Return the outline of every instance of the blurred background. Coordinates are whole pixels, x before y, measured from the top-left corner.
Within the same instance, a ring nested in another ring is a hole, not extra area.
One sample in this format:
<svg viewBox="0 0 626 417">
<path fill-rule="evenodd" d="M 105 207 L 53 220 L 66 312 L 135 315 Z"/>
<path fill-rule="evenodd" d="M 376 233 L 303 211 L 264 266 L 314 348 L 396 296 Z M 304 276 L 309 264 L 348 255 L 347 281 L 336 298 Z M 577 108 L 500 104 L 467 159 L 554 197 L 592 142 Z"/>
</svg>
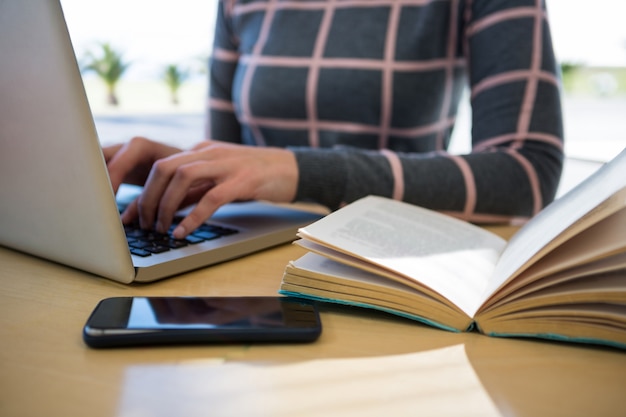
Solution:
<svg viewBox="0 0 626 417">
<path fill-rule="evenodd" d="M 185 148 L 203 139 L 205 98 L 207 93 L 206 64 L 210 57 L 217 0 L 61 0 L 77 57 L 83 71 L 84 83 L 102 143 L 121 142 L 140 135 Z M 626 147 L 626 25 L 622 22 L 626 14 L 626 2 L 622 0 L 547 0 L 553 42 L 563 75 L 563 102 L 568 162 L 562 188 L 566 190 Z M 453 140 L 452 152 L 460 153 L 469 150 L 470 110 L 466 104 L 460 112 Z"/>
</svg>

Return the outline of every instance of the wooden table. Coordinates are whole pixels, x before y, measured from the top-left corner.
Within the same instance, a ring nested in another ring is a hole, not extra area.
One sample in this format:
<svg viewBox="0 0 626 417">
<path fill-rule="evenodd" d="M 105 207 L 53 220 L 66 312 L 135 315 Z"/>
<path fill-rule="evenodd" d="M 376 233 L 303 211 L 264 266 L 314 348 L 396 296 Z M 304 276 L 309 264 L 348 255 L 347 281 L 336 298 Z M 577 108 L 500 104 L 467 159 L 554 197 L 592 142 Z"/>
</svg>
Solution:
<svg viewBox="0 0 626 417">
<path fill-rule="evenodd" d="M 410 360 L 423 358 L 435 377 L 454 382 L 459 371 L 428 360 L 430 354 L 461 345 L 464 349 L 468 366 L 462 369 L 475 375 L 480 389 L 502 415 L 549 416 L 585 416 L 626 415 L 626 352 L 604 348 L 525 340 L 494 339 L 474 333 L 462 334 L 451 333 L 380 313 L 353 308 L 325 305 L 321 307 L 323 334 L 316 343 L 303 345 L 232 345 L 92 350 L 84 345 L 80 334 L 86 318 L 100 299 L 113 296 L 156 295 L 276 295 L 285 264 L 301 255 L 303 250 L 291 245 L 282 245 L 247 257 L 151 284 L 127 286 L 0 247 L 0 416 L 90 416 L 229 415 L 229 407 L 254 395 L 254 385 L 244 377 L 227 396 L 220 381 L 227 381 L 229 375 L 267 375 L 275 369 L 279 377 L 284 367 L 312 364 L 328 373 L 328 382 L 347 394 L 352 381 L 336 381 L 332 370 L 349 360 L 380 361 L 382 367 L 404 355 Z M 414 382 L 415 395 L 406 391 L 402 402 L 396 400 L 356 401 L 348 406 L 308 409 L 304 406 L 296 415 L 367 415 L 367 410 L 390 409 L 389 415 L 413 414 L 428 397 L 429 383 Z M 460 393 L 452 389 L 438 388 L 436 401 L 448 403 L 453 415 L 469 415 Z M 294 384 L 278 393 L 285 404 L 305 398 L 312 386 Z M 380 388 L 408 387 L 391 372 L 369 379 L 381 382 Z M 264 407 L 259 407 L 254 414 L 264 415 Z M 219 396 L 210 394 L 219 388 Z"/>
</svg>

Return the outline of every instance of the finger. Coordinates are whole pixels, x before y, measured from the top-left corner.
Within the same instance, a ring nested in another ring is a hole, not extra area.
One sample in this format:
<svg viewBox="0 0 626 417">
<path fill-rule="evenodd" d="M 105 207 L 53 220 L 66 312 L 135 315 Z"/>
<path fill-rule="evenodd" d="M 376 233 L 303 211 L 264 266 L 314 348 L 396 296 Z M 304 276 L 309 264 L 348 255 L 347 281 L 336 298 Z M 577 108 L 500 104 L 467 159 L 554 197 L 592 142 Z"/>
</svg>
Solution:
<svg viewBox="0 0 626 417">
<path fill-rule="evenodd" d="M 162 195 L 172 174 L 169 171 L 163 161 L 157 161 L 153 166 L 148 176 L 142 193 L 137 200 L 137 207 L 140 226 L 143 229 L 152 229 L 155 222 L 157 208 Z"/>
<path fill-rule="evenodd" d="M 138 205 L 138 211 L 140 224 L 142 228 L 150 229 L 157 223 L 157 230 L 162 231 L 167 229 L 176 210 L 172 211 L 171 207 L 178 208 L 188 188 L 184 188 L 172 190 L 170 184 L 174 176 L 181 168 L 188 164 L 196 161 L 200 156 L 192 152 L 183 152 L 178 154 L 159 160 L 154 163 L 146 181 L 142 194 L 139 198 Z M 157 214 L 163 204 L 168 215 L 157 221 Z M 180 180 L 175 182 L 175 187 L 180 187 Z M 167 197 L 163 198 L 169 188 L 170 190 Z"/>
<path fill-rule="evenodd" d="M 123 181 L 143 186 L 154 161 L 182 151 L 180 149 L 156 142 L 150 140 L 142 137 L 135 137 L 125 144 L 105 148 L 104 152 L 108 170 L 112 185 L 116 192 Z"/>
<path fill-rule="evenodd" d="M 109 162 L 118 151 L 122 148 L 123 144 L 118 144 L 114 145 L 108 146 L 102 148 L 103 155 L 105 159 L 106 162 Z"/>
<path fill-rule="evenodd" d="M 112 153 L 112 149 L 105 152 L 109 153 L 109 158 L 107 161 L 107 166 L 111 183 L 115 193 L 131 171 L 145 159 L 145 154 L 143 141 L 131 140 L 131 141 L 118 147 L 116 152 Z M 105 158 L 107 157 L 105 153 Z"/>
<path fill-rule="evenodd" d="M 195 151 L 203 149 L 214 144 L 214 142 L 210 140 L 205 140 L 203 141 L 198 143 L 191 148 L 191 150 Z"/>
<path fill-rule="evenodd" d="M 195 161 L 188 164 L 183 165 L 178 168 L 164 191 L 158 207 L 157 224 L 157 230 L 167 230 L 175 213 L 184 204 L 188 204 L 190 200 L 195 198 L 194 202 L 201 198 L 204 193 L 212 188 L 220 174 L 218 167 L 219 163 L 203 161 Z M 199 220 L 201 224 L 209 216 Z"/>
<path fill-rule="evenodd" d="M 207 181 L 207 182 L 197 185 L 192 186 L 192 188 L 188 190 L 187 194 L 183 200 L 180 204 L 178 209 L 182 209 L 198 202 L 202 197 L 208 191 L 215 186 L 215 183 Z"/>
<path fill-rule="evenodd" d="M 229 181 L 218 185 L 212 188 L 207 192 L 203 196 L 189 213 L 178 225 L 172 233 L 175 238 L 182 239 L 199 227 L 203 223 L 214 214 L 217 209 L 223 205 L 236 200 L 236 192 L 233 192 L 234 188 L 234 184 Z"/>
<path fill-rule="evenodd" d="M 121 219 L 123 224 L 130 224 L 137 220 L 138 214 L 138 199 L 135 199 L 129 204 L 128 205 L 121 215 Z"/>
</svg>

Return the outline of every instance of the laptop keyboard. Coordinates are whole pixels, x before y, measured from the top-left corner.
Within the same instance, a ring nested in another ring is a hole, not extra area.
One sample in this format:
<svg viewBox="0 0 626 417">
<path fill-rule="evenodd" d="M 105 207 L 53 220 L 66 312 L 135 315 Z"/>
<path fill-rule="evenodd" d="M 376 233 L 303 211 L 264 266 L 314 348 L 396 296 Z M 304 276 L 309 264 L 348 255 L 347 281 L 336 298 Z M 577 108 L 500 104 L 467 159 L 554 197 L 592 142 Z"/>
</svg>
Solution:
<svg viewBox="0 0 626 417">
<path fill-rule="evenodd" d="M 238 232 L 236 229 L 220 226 L 207 224 L 202 225 L 184 239 L 177 239 L 172 236 L 171 233 L 176 225 L 183 218 L 176 218 L 168 233 L 159 233 L 152 230 L 146 230 L 139 228 L 139 224 L 133 225 L 125 225 L 124 227 L 129 248 L 131 253 L 138 256 L 145 257 L 177 249 L 202 242 L 219 238 L 225 236 L 234 234 Z"/>
</svg>

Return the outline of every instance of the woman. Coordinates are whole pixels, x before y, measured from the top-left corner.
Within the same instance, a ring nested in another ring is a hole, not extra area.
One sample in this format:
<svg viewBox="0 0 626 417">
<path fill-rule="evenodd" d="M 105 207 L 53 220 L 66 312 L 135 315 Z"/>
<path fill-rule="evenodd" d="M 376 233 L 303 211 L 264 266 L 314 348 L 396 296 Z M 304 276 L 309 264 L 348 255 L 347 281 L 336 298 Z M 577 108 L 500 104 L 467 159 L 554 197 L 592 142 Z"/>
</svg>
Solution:
<svg viewBox="0 0 626 417">
<path fill-rule="evenodd" d="M 104 150 L 115 189 L 122 181 L 146 185 L 142 196 L 122 215 L 125 222 L 139 217 L 142 227 L 166 231 L 176 210 L 183 204 L 198 203 L 173 233 L 182 238 L 209 217 L 220 205 L 236 200 L 261 199 L 279 202 L 314 201 L 333 209 L 368 194 L 383 195 L 441 211 L 475 222 L 508 222 L 530 218 L 554 198 L 562 167 L 563 143 L 558 73 L 544 4 L 539 0 L 307 0 L 221 0 L 219 8 L 210 78 L 207 140 L 185 152 L 141 138 Z M 472 111 L 472 152 L 459 157 L 446 153 L 460 97 L 469 83 Z"/>
</svg>

